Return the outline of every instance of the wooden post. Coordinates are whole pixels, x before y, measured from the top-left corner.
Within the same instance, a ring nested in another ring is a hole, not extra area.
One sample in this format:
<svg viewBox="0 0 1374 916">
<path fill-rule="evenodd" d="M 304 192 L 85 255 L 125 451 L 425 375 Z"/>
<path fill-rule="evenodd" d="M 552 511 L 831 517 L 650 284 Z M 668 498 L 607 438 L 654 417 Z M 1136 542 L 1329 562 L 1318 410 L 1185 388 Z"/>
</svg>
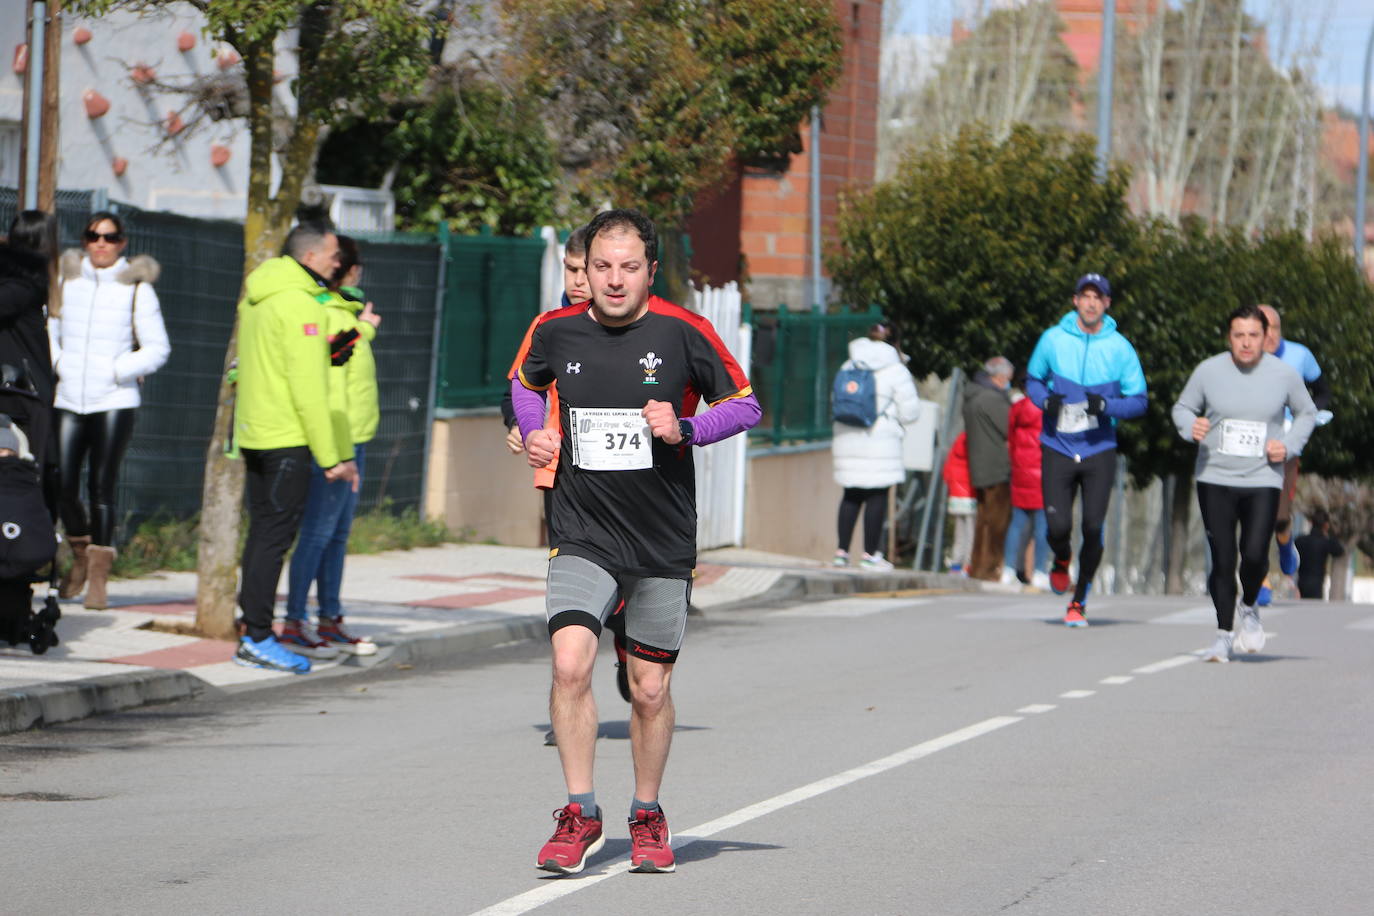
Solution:
<svg viewBox="0 0 1374 916">
<path fill-rule="evenodd" d="M 61 11 L 61 0 L 48 0 L 44 55 L 42 113 L 40 125 L 40 139 L 38 185 L 38 208 L 55 214 L 57 183 L 57 168 L 60 115 L 60 100 L 59 87 L 60 57 L 63 33 Z"/>
</svg>

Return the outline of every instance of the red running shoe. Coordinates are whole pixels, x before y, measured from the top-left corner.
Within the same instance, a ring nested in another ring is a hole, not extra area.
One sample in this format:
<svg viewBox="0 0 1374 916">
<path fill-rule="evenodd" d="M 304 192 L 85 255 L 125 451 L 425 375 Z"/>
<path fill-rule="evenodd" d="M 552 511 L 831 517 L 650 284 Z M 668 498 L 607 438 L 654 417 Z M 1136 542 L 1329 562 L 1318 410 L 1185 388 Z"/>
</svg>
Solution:
<svg viewBox="0 0 1374 916">
<path fill-rule="evenodd" d="M 1085 606 L 1079 602 L 1073 600 L 1068 607 L 1063 621 L 1066 626 L 1075 628 L 1089 626 L 1085 616 Z"/>
<path fill-rule="evenodd" d="M 635 813 L 635 817 L 629 820 L 629 829 L 632 845 L 630 871 L 642 873 L 673 872 L 675 868 L 675 857 L 671 845 L 671 835 L 662 809 L 651 811 L 640 808 Z"/>
<path fill-rule="evenodd" d="M 321 640 L 342 652 L 360 656 L 371 656 L 377 653 L 378 647 L 371 639 L 364 637 L 357 637 L 345 630 L 343 617 L 330 618 L 322 616 L 316 631 Z"/>
<path fill-rule="evenodd" d="M 1061 561 L 1055 558 L 1049 576 L 1050 589 L 1057 595 L 1061 595 L 1067 592 L 1072 586 L 1069 574 L 1069 561 Z"/>
<path fill-rule="evenodd" d="M 536 865 L 538 869 L 563 874 L 575 874 L 582 871 L 589 856 L 601 850 L 605 841 L 602 828 L 602 822 L 599 818 L 584 816 L 580 804 L 570 803 L 552 813 L 558 825 L 552 837 L 540 850 Z"/>
</svg>

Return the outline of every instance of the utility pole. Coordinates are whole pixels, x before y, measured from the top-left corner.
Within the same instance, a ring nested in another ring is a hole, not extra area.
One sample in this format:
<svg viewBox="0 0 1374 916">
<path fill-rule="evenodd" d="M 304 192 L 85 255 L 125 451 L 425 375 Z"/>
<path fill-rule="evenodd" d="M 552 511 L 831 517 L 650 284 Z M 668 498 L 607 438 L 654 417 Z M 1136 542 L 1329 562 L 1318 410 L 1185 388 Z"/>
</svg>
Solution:
<svg viewBox="0 0 1374 916">
<path fill-rule="evenodd" d="M 1105 180 L 1108 171 L 1112 146 L 1112 126 L 1114 82 L 1114 51 L 1116 0 L 1103 0 L 1103 15 L 1100 58 L 1099 63 L 1099 93 L 1097 115 L 1097 139 L 1096 154 L 1099 180 Z"/>
<path fill-rule="evenodd" d="M 1371 70 L 1371 64 L 1374 60 L 1374 27 L 1371 27 L 1364 63 L 1359 129 L 1359 146 L 1355 211 L 1354 254 L 1357 268 L 1362 278 L 1366 276 L 1363 249 L 1364 245 L 1369 153 L 1369 105 Z"/>
<path fill-rule="evenodd" d="M 43 87 L 38 174 L 38 208 L 51 213 L 56 213 L 56 201 L 60 120 L 60 60 L 63 34 L 61 10 L 62 0 L 47 0 L 47 20 L 44 31 L 45 41 L 42 82 Z"/>
</svg>

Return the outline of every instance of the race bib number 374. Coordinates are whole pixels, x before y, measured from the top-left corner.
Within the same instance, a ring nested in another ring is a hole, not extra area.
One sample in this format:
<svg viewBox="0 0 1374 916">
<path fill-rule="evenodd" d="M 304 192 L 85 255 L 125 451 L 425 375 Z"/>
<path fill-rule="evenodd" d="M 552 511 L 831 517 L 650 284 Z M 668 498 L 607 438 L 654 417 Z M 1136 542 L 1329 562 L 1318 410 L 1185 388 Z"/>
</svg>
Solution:
<svg viewBox="0 0 1374 916">
<path fill-rule="evenodd" d="M 588 470 L 611 471 L 647 469 L 653 466 L 652 449 L 652 437 L 640 411 L 635 409 L 570 408 L 570 419 L 574 432 L 572 438 L 573 462 L 577 467 Z"/>
</svg>

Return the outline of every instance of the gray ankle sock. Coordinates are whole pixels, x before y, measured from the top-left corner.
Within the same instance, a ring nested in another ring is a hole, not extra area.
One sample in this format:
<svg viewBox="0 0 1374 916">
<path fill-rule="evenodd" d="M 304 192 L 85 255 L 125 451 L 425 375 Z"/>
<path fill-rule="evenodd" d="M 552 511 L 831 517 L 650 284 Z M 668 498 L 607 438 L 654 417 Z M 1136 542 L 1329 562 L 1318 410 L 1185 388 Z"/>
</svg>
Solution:
<svg viewBox="0 0 1374 916">
<path fill-rule="evenodd" d="M 630 819 L 633 820 L 637 812 L 642 809 L 652 812 L 661 810 L 658 800 L 650 802 L 644 802 L 634 797 L 632 801 Z"/>
<path fill-rule="evenodd" d="M 594 817 L 599 817 L 599 811 L 596 805 L 594 791 L 586 793 L 578 794 L 568 794 L 568 804 L 579 804 L 584 816 Z"/>
</svg>

